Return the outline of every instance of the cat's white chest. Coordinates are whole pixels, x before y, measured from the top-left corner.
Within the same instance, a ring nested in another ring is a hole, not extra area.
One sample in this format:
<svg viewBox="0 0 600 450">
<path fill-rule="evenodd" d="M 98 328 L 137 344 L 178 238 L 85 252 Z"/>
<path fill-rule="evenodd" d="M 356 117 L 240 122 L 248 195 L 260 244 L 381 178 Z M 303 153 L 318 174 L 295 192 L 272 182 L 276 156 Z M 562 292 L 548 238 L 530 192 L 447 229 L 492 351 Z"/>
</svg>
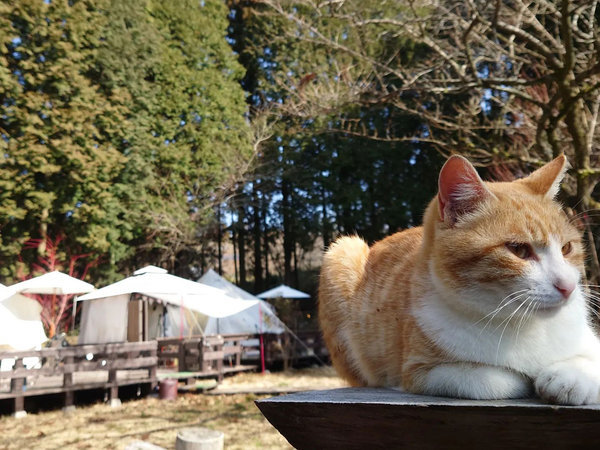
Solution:
<svg viewBox="0 0 600 450">
<path fill-rule="evenodd" d="M 498 320 L 493 322 L 483 320 L 477 323 L 467 319 L 448 307 L 442 300 L 431 293 L 413 313 L 424 333 L 449 355 L 454 360 L 506 367 L 533 377 L 549 364 L 567 359 L 578 354 L 597 354 L 600 358 L 600 343 L 587 323 L 584 301 L 580 293 L 571 299 L 570 303 L 551 316 L 530 316 L 523 319 L 519 316 L 507 321 Z"/>
</svg>

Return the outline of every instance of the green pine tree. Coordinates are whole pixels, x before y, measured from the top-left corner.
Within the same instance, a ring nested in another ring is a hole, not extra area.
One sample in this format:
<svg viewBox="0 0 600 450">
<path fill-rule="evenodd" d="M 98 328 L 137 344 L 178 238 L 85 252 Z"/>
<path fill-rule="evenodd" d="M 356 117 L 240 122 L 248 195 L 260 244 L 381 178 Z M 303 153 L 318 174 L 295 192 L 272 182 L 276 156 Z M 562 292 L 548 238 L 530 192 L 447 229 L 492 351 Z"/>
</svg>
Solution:
<svg viewBox="0 0 600 450">
<path fill-rule="evenodd" d="M 13 278 L 20 257 L 27 266 L 36 256 L 22 251 L 26 239 L 66 235 L 62 243 L 72 251 L 77 248 L 99 261 L 92 275 L 110 280 L 119 272 L 147 262 L 168 263 L 177 268 L 179 255 L 186 251 L 186 265 L 198 265 L 198 255 L 193 252 L 199 230 L 209 219 L 220 192 L 239 176 L 252 153 L 244 92 L 239 83 L 244 73 L 226 40 L 227 8 L 220 1 L 191 2 L 163 2 L 147 0 L 117 1 L 26 0 L 0 3 L 0 130 L 2 150 L 0 157 L 0 238 L 1 276 Z"/>
<path fill-rule="evenodd" d="M 107 19 L 100 11 L 101 3 L 57 1 L 49 2 L 26 0 L 2 3 L 0 27 L 0 57 L 1 77 L 2 154 L 0 162 L 0 182 L 3 187 L 2 195 L 9 199 L 0 206 L 1 256 L 5 262 L 0 269 L 4 276 L 14 274 L 16 257 L 20 253 L 23 242 L 30 238 L 44 238 L 64 234 L 67 238 L 64 244 L 83 248 L 99 255 L 107 251 L 111 244 L 109 236 L 110 216 L 107 212 L 113 200 L 110 187 L 122 168 L 125 158 L 106 136 L 115 133 L 123 119 L 123 110 L 99 91 L 85 74 L 93 61 L 100 30 Z"/>
</svg>

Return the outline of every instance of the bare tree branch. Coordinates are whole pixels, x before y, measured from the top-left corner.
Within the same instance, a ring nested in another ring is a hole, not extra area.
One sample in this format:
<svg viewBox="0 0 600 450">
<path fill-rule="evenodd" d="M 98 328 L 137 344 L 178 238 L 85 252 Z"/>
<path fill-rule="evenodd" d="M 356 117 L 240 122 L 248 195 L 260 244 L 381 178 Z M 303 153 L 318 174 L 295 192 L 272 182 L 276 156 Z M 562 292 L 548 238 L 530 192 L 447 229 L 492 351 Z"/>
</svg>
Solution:
<svg viewBox="0 0 600 450">
<path fill-rule="evenodd" d="M 308 119 L 321 115 L 337 117 L 325 131 L 364 135 L 376 140 L 392 140 L 431 144 L 444 154 L 455 151 L 466 153 L 482 164 L 516 158 L 526 165 L 565 152 L 573 164 L 572 191 L 579 209 L 596 203 L 591 195 L 600 179 L 592 164 L 600 164 L 600 137 L 597 132 L 600 106 L 600 33 L 598 27 L 598 0 L 493 0 L 411 0 L 394 4 L 299 0 L 260 0 L 266 14 L 286 19 L 290 26 L 284 34 L 273 39 L 327 50 L 328 59 L 310 68 L 315 78 L 298 92 L 298 80 L 309 72 L 297 65 L 277 76 L 277 87 L 289 97 L 273 110 L 282 116 Z M 406 115 L 422 120 L 425 131 L 410 136 L 399 134 L 391 124 L 384 130 L 375 130 L 357 116 L 351 121 L 342 113 L 353 105 L 388 107 L 398 118 Z M 402 46 L 409 42 L 416 56 L 403 60 Z M 332 64 L 335 60 L 345 61 L 343 66 Z M 400 48 L 388 48 L 397 42 Z"/>
</svg>

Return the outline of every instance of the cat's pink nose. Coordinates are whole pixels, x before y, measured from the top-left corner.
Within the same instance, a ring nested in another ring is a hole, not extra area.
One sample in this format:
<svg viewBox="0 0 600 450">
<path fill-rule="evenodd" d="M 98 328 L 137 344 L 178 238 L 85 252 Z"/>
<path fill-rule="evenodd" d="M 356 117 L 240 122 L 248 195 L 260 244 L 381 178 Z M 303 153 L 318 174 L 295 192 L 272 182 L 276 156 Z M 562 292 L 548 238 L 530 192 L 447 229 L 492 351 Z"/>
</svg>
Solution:
<svg viewBox="0 0 600 450">
<path fill-rule="evenodd" d="M 566 280 L 558 280 L 554 282 L 554 287 L 560 292 L 564 299 L 568 299 L 574 290 L 576 286 L 575 283 L 564 281 Z"/>
</svg>

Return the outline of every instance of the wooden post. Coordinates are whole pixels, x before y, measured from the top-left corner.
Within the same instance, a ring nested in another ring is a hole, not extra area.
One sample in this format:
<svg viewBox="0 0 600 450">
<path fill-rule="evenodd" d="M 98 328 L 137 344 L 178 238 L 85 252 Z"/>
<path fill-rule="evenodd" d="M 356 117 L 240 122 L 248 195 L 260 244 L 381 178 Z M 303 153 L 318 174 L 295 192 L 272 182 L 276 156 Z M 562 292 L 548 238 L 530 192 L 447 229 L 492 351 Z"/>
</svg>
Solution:
<svg viewBox="0 0 600 450">
<path fill-rule="evenodd" d="M 64 363 L 67 368 L 63 375 L 63 388 L 65 392 L 64 401 L 64 406 L 63 411 L 67 412 L 74 410 L 74 392 L 72 388 L 73 382 L 72 366 L 74 361 L 74 356 L 66 356 L 64 359 Z"/>
<path fill-rule="evenodd" d="M 265 357 L 264 342 L 264 338 L 263 334 L 260 334 L 260 355 L 261 369 L 261 373 L 265 374 Z"/>
<path fill-rule="evenodd" d="M 194 428 L 186 428 L 179 431 L 177 435 L 175 449 L 178 450 L 223 450 L 224 446 L 224 435 L 222 432 L 200 427 L 196 427 Z"/>
<path fill-rule="evenodd" d="M 216 369 L 218 373 L 217 378 L 217 382 L 220 383 L 222 382 L 224 377 L 223 364 L 223 357 L 221 357 L 217 359 L 217 364 Z M 216 345 L 215 351 L 223 353 L 223 350 L 224 342 L 222 338 Z"/>
<path fill-rule="evenodd" d="M 202 337 L 199 342 L 198 344 L 199 354 L 199 358 L 200 372 L 204 373 L 208 371 L 208 366 L 207 361 L 204 360 L 205 349 L 205 345 L 207 345 L 206 338 Z"/>
<path fill-rule="evenodd" d="M 59 351 L 60 350 L 56 349 L 54 354 L 48 354 L 45 358 L 45 363 L 43 364 L 46 368 L 50 368 L 55 369 L 56 365 L 57 356 Z"/>
<path fill-rule="evenodd" d="M 240 339 L 241 340 L 236 340 L 234 343 L 235 346 L 238 347 L 238 350 L 235 355 L 235 364 L 236 366 L 240 366 L 241 365 L 241 361 L 242 347 L 242 340 Z"/>
<path fill-rule="evenodd" d="M 149 300 L 145 299 L 142 304 L 142 341 L 148 341 L 149 339 L 148 322 L 148 318 Z"/>
<path fill-rule="evenodd" d="M 194 362 L 194 372 L 203 372 L 210 369 L 209 365 L 204 365 L 204 357 L 206 354 L 206 349 L 203 347 L 206 345 L 206 341 L 204 337 L 202 337 L 195 341 L 194 354 L 198 349 L 198 353 Z"/>
<path fill-rule="evenodd" d="M 26 412 L 24 408 L 24 403 L 23 388 L 25 384 L 26 377 L 18 376 L 11 379 L 11 392 L 14 396 L 13 403 L 13 416 L 17 418 L 21 418 L 26 416 Z M 22 358 L 15 358 L 15 363 L 13 367 L 13 371 L 24 369 L 23 361 Z"/>
<path fill-rule="evenodd" d="M 112 367 L 116 355 L 112 353 L 106 355 L 106 359 L 108 363 L 109 367 L 108 381 L 109 391 L 109 405 L 112 407 L 116 407 L 121 406 L 121 402 L 118 396 L 118 391 L 117 370 Z"/>
<path fill-rule="evenodd" d="M 183 339 L 180 339 L 178 343 L 178 372 L 185 372 L 186 370 L 186 364 L 185 357 L 186 357 L 184 341 Z"/>
<path fill-rule="evenodd" d="M 149 369 L 149 377 L 151 381 L 150 384 L 150 388 L 153 389 L 156 387 L 157 383 L 157 375 L 158 355 L 158 344 L 157 342 L 157 347 L 153 349 L 149 352 L 149 356 L 154 356 L 157 358 L 156 360 L 156 364 L 153 364 Z"/>
</svg>

